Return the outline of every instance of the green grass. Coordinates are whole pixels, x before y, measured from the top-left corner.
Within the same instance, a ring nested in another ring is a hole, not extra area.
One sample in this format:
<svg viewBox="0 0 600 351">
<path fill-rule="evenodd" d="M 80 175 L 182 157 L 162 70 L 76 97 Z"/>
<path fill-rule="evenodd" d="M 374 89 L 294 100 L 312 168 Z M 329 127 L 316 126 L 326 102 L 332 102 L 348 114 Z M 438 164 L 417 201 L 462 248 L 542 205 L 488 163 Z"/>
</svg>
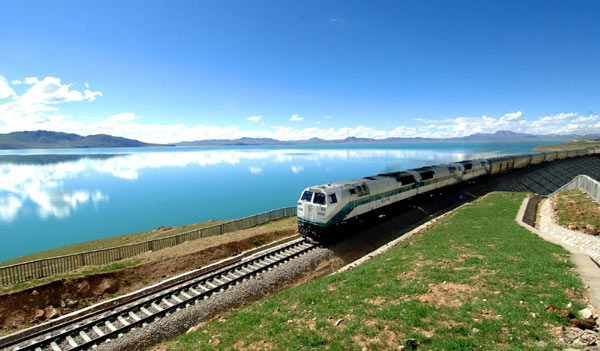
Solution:
<svg viewBox="0 0 600 351">
<path fill-rule="evenodd" d="M 544 310 L 549 303 L 564 308 L 571 301 L 574 309 L 581 308 L 584 291 L 567 252 L 558 246 L 544 241 L 518 225 L 513 219 L 524 197 L 524 193 L 492 193 L 439 221 L 437 226 L 349 271 L 286 290 L 237 310 L 226 313 L 202 326 L 195 332 L 181 336 L 163 345 L 173 350 L 273 349 L 278 350 L 361 350 L 364 346 L 371 350 L 396 350 L 410 338 L 418 340 L 418 350 L 543 350 L 557 348 L 549 328 L 567 325 L 567 320 Z M 335 322 L 343 317 L 341 324 L 336 327 Z"/>
<path fill-rule="evenodd" d="M 0 266 L 5 266 L 45 258 L 60 256 L 82 252 L 102 249 L 131 244 L 147 240 L 162 238 L 222 223 L 228 221 L 213 221 L 174 227 L 170 230 L 160 231 L 147 231 L 115 236 L 110 237 L 56 248 L 0 262 Z"/>
<path fill-rule="evenodd" d="M 585 232 L 589 234 L 596 235 L 600 232 L 600 205 L 595 201 L 585 192 L 581 190 L 568 190 L 559 193 L 557 204 L 558 213 L 557 213 L 559 224 L 568 228 Z"/>
<path fill-rule="evenodd" d="M 539 146 L 535 147 L 535 150 L 550 151 L 557 151 L 573 149 L 580 149 L 590 147 L 600 147 L 600 139 L 591 139 L 587 140 L 577 140 L 555 145 L 547 145 Z"/>
</svg>

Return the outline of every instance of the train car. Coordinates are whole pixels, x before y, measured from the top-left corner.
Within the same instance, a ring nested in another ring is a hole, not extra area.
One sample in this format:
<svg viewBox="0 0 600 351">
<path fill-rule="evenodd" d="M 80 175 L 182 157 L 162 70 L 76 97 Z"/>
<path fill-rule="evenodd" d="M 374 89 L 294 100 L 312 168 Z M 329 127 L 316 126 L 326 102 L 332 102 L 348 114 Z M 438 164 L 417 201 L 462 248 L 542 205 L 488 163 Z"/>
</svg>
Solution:
<svg viewBox="0 0 600 351">
<path fill-rule="evenodd" d="M 531 165 L 535 165 L 543 163 L 545 159 L 545 153 L 537 153 L 533 154 L 530 154 L 531 158 Z"/>
<path fill-rule="evenodd" d="M 548 152 L 544 152 L 545 157 L 544 162 L 550 162 L 556 160 L 558 156 L 558 152 L 554 151 L 550 151 Z"/>
<path fill-rule="evenodd" d="M 320 239 L 349 220 L 369 213 L 387 205 L 412 198 L 414 196 L 486 175 L 493 175 L 507 172 L 513 169 L 526 167 L 531 164 L 538 164 L 580 155 L 600 154 L 600 147 L 591 149 L 583 149 L 499 157 L 489 159 L 469 160 L 397 172 L 385 173 L 358 179 L 309 187 L 303 191 L 297 204 L 298 224 L 299 232 L 303 235 Z"/>
<path fill-rule="evenodd" d="M 455 163 L 450 164 L 454 165 L 461 174 L 460 175 L 463 181 L 467 181 L 473 178 L 478 177 L 485 174 L 488 174 L 489 170 L 487 160 L 483 159 L 474 160 L 462 161 Z"/>
<path fill-rule="evenodd" d="M 490 169 L 489 173 L 492 175 L 503 173 L 508 171 L 512 169 L 514 164 L 514 156 L 505 156 L 503 157 L 499 157 L 493 158 L 488 160 L 490 165 Z"/>
<path fill-rule="evenodd" d="M 395 202 L 403 200 L 417 195 L 417 190 L 420 180 L 416 179 L 413 174 L 405 172 L 396 172 L 346 181 L 311 187 L 304 190 L 297 205 L 298 223 L 300 233 L 312 237 L 319 238 L 349 219 L 354 218 Z"/>
<path fill-rule="evenodd" d="M 513 168 L 517 169 L 520 168 L 524 168 L 530 165 L 531 163 L 532 156 L 529 154 L 523 154 L 519 155 L 515 155 L 514 158 L 514 163 Z"/>
</svg>

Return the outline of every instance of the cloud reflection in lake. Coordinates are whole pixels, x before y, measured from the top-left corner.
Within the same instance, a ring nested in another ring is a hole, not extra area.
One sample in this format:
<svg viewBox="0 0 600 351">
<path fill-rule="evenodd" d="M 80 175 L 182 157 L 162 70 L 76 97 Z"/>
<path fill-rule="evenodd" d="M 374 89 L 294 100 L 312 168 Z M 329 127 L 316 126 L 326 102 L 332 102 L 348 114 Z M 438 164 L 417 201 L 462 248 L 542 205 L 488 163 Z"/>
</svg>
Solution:
<svg viewBox="0 0 600 351">
<path fill-rule="evenodd" d="M 444 153 L 410 149 L 238 149 L 225 149 L 219 149 L 189 151 L 184 149 L 164 152 L 146 152 L 118 154 L 52 154 L 30 155 L 0 155 L 0 221 L 9 222 L 15 218 L 26 201 L 35 204 L 38 217 L 42 219 L 50 217 L 63 218 L 90 202 L 94 205 L 109 201 L 108 190 L 77 188 L 77 186 L 65 187 L 65 180 L 74 180 L 91 175 L 108 175 L 115 178 L 131 181 L 137 180 L 145 169 L 172 167 L 177 168 L 192 165 L 203 167 L 224 164 L 235 166 L 243 162 L 251 162 L 256 164 L 246 168 L 253 174 L 262 174 L 266 171 L 256 163 L 277 164 L 290 163 L 288 170 L 295 174 L 305 171 L 305 166 L 299 164 L 313 163 L 318 168 L 325 160 L 338 160 L 385 159 L 387 164 L 381 171 L 397 170 L 406 164 L 407 160 L 428 164 L 486 156 L 491 153 L 462 153 L 458 152 Z"/>
</svg>

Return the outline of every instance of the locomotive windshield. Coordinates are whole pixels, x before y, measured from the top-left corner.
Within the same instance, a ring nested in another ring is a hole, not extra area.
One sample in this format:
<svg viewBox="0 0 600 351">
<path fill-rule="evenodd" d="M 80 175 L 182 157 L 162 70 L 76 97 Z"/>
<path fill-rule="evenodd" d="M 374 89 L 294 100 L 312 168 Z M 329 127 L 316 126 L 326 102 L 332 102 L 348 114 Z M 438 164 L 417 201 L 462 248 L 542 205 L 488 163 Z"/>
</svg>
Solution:
<svg viewBox="0 0 600 351">
<path fill-rule="evenodd" d="M 321 205 L 325 205 L 326 197 L 326 196 L 324 193 L 316 192 L 313 201 L 313 203 Z"/>
<path fill-rule="evenodd" d="M 311 191 L 305 190 L 301 198 L 302 201 L 305 201 L 310 202 L 312 198 L 313 193 Z"/>
</svg>

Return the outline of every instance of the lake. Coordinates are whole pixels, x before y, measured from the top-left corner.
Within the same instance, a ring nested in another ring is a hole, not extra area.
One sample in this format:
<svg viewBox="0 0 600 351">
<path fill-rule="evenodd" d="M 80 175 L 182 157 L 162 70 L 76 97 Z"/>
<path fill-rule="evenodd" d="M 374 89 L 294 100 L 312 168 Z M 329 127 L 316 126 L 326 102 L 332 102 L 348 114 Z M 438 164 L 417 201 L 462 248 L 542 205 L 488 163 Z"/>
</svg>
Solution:
<svg viewBox="0 0 600 351">
<path fill-rule="evenodd" d="M 308 186 L 453 161 L 527 152 L 531 152 L 535 146 L 554 142 L 508 142 L 504 143 L 427 143 L 285 146 L 188 147 L 22 150 L 0 150 L 0 261 L 69 244 L 123 234 L 154 229 L 161 226 L 174 226 L 210 220 L 238 218 L 281 207 L 294 206 L 302 190 Z"/>
</svg>

